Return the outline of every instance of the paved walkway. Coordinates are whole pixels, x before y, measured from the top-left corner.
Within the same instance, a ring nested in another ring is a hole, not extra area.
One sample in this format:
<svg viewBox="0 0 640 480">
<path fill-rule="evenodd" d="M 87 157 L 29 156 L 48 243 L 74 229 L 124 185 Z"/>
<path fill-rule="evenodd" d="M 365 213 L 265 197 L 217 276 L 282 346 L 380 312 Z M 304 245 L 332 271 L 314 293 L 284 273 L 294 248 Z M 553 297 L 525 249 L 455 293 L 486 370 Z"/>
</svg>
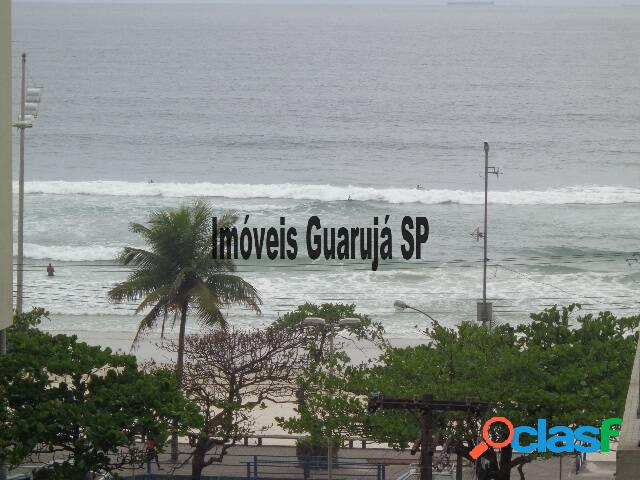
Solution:
<svg viewBox="0 0 640 480">
<path fill-rule="evenodd" d="M 614 480 L 615 462 L 600 462 L 588 461 L 581 471 L 576 476 L 575 469 L 575 463 L 571 457 L 565 457 L 561 463 L 559 458 L 554 458 L 547 460 L 542 460 L 533 462 L 525 467 L 524 470 L 527 480 L 560 480 L 573 479 L 596 480 Z M 519 479 L 519 476 L 515 470 L 512 475 L 513 480 Z"/>
<path fill-rule="evenodd" d="M 224 477 L 247 478 L 248 468 L 253 477 L 255 470 L 255 460 L 257 459 L 258 477 L 281 480 L 298 480 L 303 478 L 303 468 L 296 462 L 295 447 L 289 446 L 239 446 L 231 449 L 220 464 L 214 464 L 204 469 L 203 475 L 211 477 Z M 408 452 L 398 452 L 390 449 L 366 448 L 340 449 L 338 463 L 333 480 L 350 480 L 355 479 L 366 480 L 379 478 L 376 465 L 385 464 L 385 480 L 395 480 L 409 468 L 409 463 L 418 463 L 419 457 L 413 456 Z M 560 459 L 556 458 L 529 463 L 524 469 L 527 480 L 614 480 L 615 464 L 614 457 L 589 460 L 581 472 L 576 476 L 574 462 L 571 457 L 565 457 L 562 462 L 562 476 L 560 476 Z M 151 473 L 163 474 L 163 478 L 170 478 L 174 475 L 187 476 L 192 472 L 188 454 L 182 454 L 180 459 L 185 465 L 173 465 L 170 461 L 168 453 L 160 454 L 161 472 L 154 463 L 151 467 Z M 315 480 L 327 479 L 326 469 L 310 471 L 310 479 Z M 469 465 L 465 463 L 463 480 L 472 480 L 476 477 Z M 122 475 L 131 476 L 144 474 L 147 468 L 121 471 Z M 30 472 L 32 465 L 11 472 L 12 473 Z M 512 480 L 519 480 L 518 472 L 514 470 L 512 474 Z"/>
<path fill-rule="evenodd" d="M 253 476 L 256 469 L 260 478 L 302 479 L 304 470 L 297 461 L 295 447 L 289 446 L 239 446 L 231 449 L 223 459 L 222 463 L 209 466 L 203 471 L 203 475 L 212 476 L 234 476 L 246 479 L 248 468 Z M 388 449 L 366 448 L 368 449 L 355 448 L 351 449 L 340 449 L 337 463 L 334 467 L 334 479 L 360 478 L 365 480 L 378 478 L 377 469 L 378 464 L 385 464 L 385 476 L 386 480 L 392 480 L 407 470 L 409 464 L 418 461 L 418 457 L 412 455 L 408 452 L 398 452 Z M 190 463 L 176 469 L 170 462 L 169 453 L 160 454 L 160 463 L 163 470 L 159 472 L 156 465 L 152 465 L 152 473 L 159 473 L 187 475 L 191 473 L 191 467 Z M 321 479 L 326 478 L 326 469 L 315 469 L 310 472 L 310 479 Z M 183 454 L 179 459 L 186 461 L 189 456 Z"/>
<path fill-rule="evenodd" d="M 260 459 L 268 456 L 288 462 L 295 459 L 295 448 L 290 446 L 244 446 L 231 449 L 222 464 L 213 465 L 204 470 L 204 474 L 210 476 L 240 475 L 246 477 L 248 462 L 253 470 L 254 455 L 258 457 L 258 476 L 270 476 L 279 472 L 274 478 L 289 479 L 303 479 L 302 468 L 292 465 L 276 465 L 270 469 L 261 465 Z M 357 462 L 361 464 L 367 462 L 372 464 L 371 468 L 346 469 L 336 468 L 334 476 L 334 480 L 355 478 L 368 479 L 376 479 L 375 463 L 387 464 L 385 468 L 385 480 L 394 480 L 408 470 L 408 464 L 419 462 L 419 457 L 411 455 L 408 451 L 398 452 L 388 449 L 369 448 L 365 449 L 354 448 L 352 449 L 341 449 L 339 455 L 339 463 Z M 603 461 L 588 461 L 585 467 L 576 475 L 573 457 L 564 457 L 561 463 L 559 458 L 535 461 L 525 466 L 524 471 L 527 480 L 566 480 L 570 479 L 599 480 L 614 480 L 615 464 L 614 457 Z M 473 480 L 475 476 L 472 468 L 465 461 L 463 480 Z M 311 472 L 311 479 L 326 479 L 326 469 Z M 190 464 L 175 471 L 180 474 L 185 475 L 190 473 Z M 169 456 L 165 454 L 160 456 L 161 462 L 169 462 Z M 519 480 L 518 472 L 513 469 L 512 480 Z M 562 462 L 562 476 L 560 476 L 561 464 Z M 164 470 L 167 474 L 170 470 Z"/>
</svg>

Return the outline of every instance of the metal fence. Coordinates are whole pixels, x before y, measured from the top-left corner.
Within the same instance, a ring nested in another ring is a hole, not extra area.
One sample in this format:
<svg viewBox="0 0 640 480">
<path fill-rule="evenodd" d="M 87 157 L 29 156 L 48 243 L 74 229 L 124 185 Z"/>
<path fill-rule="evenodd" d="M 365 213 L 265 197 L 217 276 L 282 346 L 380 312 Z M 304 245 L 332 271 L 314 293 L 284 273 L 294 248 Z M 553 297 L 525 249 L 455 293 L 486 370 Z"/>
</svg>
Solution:
<svg viewBox="0 0 640 480">
<path fill-rule="evenodd" d="M 219 467 L 224 470 L 217 476 L 210 473 L 203 473 L 202 480 L 322 480 L 327 478 L 326 457 L 309 457 L 302 459 L 292 456 L 255 455 L 248 458 L 238 459 L 232 463 L 219 464 Z M 332 471 L 334 480 L 386 480 L 387 469 L 385 464 L 380 464 L 361 458 L 341 458 L 334 461 Z M 184 472 L 172 472 L 169 464 L 160 462 L 160 466 L 164 469 L 159 471 L 155 464 L 148 465 L 145 472 L 124 474 L 123 478 L 129 480 L 163 480 L 192 478 Z"/>
<path fill-rule="evenodd" d="M 320 457 L 312 457 L 301 460 L 295 457 L 254 456 L 253 461 L 246 463 L 246 480 L 285 480 L 289 479 L 316 480 L 327 478 L 326 463 L 326 458 Z M 386 480 L 386 469 L 385 465 L 372 463 L 363 459 L 340 459 L 333 462 L 333 479 L 338 480 L 358 479 L 363 480 Z"/>
</svg>

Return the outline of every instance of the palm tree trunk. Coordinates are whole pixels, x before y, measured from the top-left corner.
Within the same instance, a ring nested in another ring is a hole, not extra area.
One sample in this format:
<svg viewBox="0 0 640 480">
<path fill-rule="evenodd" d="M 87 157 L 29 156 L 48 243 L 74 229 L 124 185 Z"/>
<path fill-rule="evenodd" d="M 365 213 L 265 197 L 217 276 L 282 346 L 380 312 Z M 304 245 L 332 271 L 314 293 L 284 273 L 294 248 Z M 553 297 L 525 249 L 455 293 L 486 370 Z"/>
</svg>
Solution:
<svg viewBox="0 0 640 480">
<path fill-rule="evenodd" d="M 178 354 L 176 366 L 176 374 L 178 382 L 179 387 L 182 388 L 183 384 L 184 356 L 185 334 L 186 328 L 187 314 L 188 304 L 186 301 L 181 308 L 181 317 L 179 333 L 178 346 Z"/>
<path fill-rule="evenodd" d="M 181 315 L 178 345 L 178 354 L 176 366 L 176 374 L 179 388 L 182 389 L 183 383 L 184 357 L 184 349 L 188 302 L 185 301 L 181 308 Z M 174 420 L 171 445 L 171 458 L 173 462 L 178 462 L 178 441 L 177 424 Z"/>
</svg>

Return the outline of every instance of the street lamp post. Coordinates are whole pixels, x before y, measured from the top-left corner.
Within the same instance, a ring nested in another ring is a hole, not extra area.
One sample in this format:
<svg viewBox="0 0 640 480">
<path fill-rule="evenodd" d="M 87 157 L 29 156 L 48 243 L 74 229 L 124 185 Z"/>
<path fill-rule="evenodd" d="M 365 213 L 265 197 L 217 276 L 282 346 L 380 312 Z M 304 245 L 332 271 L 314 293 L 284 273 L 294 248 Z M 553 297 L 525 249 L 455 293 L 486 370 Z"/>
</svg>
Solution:
<svg viewBox="0 0 640 480">
<path fill-rule="evenodd" d="M 486 289 L 487 281 L 486 283 L 487 261 L 487 236 L 488 199 L 488 176 L 489 172 L 488 159 L 490 147 L 488 142 L 484 142 L 485 162 L 485 173 L 484 177 L 485 183 L 484 212 L 484 222 L 483 239 L 484 243 L 483 266 L 483 306 L 482 319 L 485 323 L 489 320 L 489 330 L 491 326 L 491 320 L 487 315 Z"/>
<path fill-rule="evenodd" d="M 18 230 L 17 274 L 16 277 L 16 313 L 22 313 L 23 303 L 23 265 L 24 261 L 23 242 L 24 204 L 24 162 L 25 140 L 25 130 L 32 127 L 34 118 L 37 118 L 39 105 L 41 100 L 42 88 L 38 87 L 26 88 L 26 53 L 22 53 L 22 65 L 20 113 L 19 120 L 12 125 L 20 130 L 20 144 L 19 183 Z"/>
<path fill-rule="evenodd" d="M 331 379 L 334 375 L 334 366 L 332 360 L 335 352 L 334 339 L 340 327 L 344 327 L 358 325 L 362 322 L 357 318 L 344 318 L 339 320 L 336 326 L 332 325 L 324 319 L 319 317 L 308 317 L 303 320 L 303 326 L 309 327 L 330 328 L 328 340 L 329 340 L 329 357 L 330 361 L 329 368 L 329 376 Z M 327 446 L 327 480 L 333 480 L 333 460 L 332 456 L 333 452 L 333 438 L 329 435 Z"/>
<path fill-rule="evenodd" d="M 432 316 L 425 312 L 419 309 L 409 305 L 404 302 L 400 300 L 396 300 L 395 302 L 394 300 L 394 307 L 399 310 L 401 311 L 407 309 L 413 310 L 426 316 L 434 322 L 437 322 Z"/>
<path fill-rule="evenodd" d="M 483 238 L 483 292 L 482 303 L 478 302 L 477 307 L 477 319 L 491 331 L 493 323 L 492 303 L 487 303 L 487 263 L 489 259 L 487 254 L 488 244 L 488 174 L 499 176 L 501 173 L 499 169 L 488 165 L 490 146 L 488 142 L 484 142 L 485 163 L 484 170 L 484 182 L 485 186 L 484 205 L 484 231 L 476 237 Z"/>
<path fill-rule="evenodd" d="M 413 310 L 422 314 L 426 316 L 434 322 L 437 322 L 432 316 L 425 312 L 421 310 L 411 306 L 400 300 L 396 300 L 394 303 L 394 307 L 400 310 L 409 309 Z M 462 476 L 462 455 L 456 455 L 456 478 L 461 480 Z M 424 463 L 423 465 L 422 474 L 424 476 L 430 477 L 431 473 L 429 473 L 431 467 L 428 466 L 429 471 L 425 471 Z M 423 429 L 431 422 L 430 418 L 425 417 L 423 420 Z M 423 431 L 423 438 L 428 438 L 428 435 L 425 436 Z M 423 461 L 425 459 L 423 456 Z"/>
</svg>

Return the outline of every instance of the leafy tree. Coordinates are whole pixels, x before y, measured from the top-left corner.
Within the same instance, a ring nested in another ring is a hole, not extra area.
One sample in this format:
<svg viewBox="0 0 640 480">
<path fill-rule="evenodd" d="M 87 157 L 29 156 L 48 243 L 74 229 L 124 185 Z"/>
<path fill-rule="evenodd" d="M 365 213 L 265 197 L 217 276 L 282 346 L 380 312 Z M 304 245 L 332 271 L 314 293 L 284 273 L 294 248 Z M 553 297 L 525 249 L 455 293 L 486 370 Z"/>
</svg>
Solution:
<svg viewBox="0 0 640 480">
<path fill-rule="evenodd" d="M 265 403 L 284 403 L 289 401 L 294 392 L 295 379 L 300 367 L 301 353 L 299 348 L 303 339 L 301 335 L 271 328 L 264 330 L 238 330 L 229 328 L 209 331 L 205 334 L 186 336 L 184 347 L 185 356 L 183 384 L 184 394 L 198 406 L 204 418 L 203 424 L 196 430 L 189 431 L 190 442 L 194 449 L 192 456 L 192 480 L 200 480 L 204 467 L 222 461 L 228 450 L 244 436 L 253 432 L 254 425 L 251 414 L 255 409 L 265 408 Z M 175 352 L 178 347 L 174 342 L 164 345 L 168 351 Z M 213 449 L 215 454 L 206 456 Z"/>
<path fill-rule="evenodd" d="M 388 397 L 413 398 L 429 393 L 440 400 L 474 398 L 491 402 L 494 407 L 485 418 L 480 418 L 472 412 L 435 415 L 434 420 L 440 428 L 437 440 L 445 439 L 458 453 L 467 457 L 470 450 L 477 444 L 483 420 L 491 416 L 505 416 L 516 425 L 536 426 L 538 418 L 547 418 L 550 425 L 600 425 L 605 418 L 620 416 L 623 409 L 637 338 L 635 332 L 640 322 L 640 317 L 616 318 L 609 312 L 572 318 L 576 305 L 560 309 L 554 307 L 530 316 L 532 321 L 515 328 L 504 324 L 489 332 L 480 325 L 464 323 L 454 328 L 447 328 L 436 323 L 426 331 L 426 344 L 407 348 L 387 348 L 377 364 L 366 366 L 346 366 L 341 375 L 342 387 L 339 400 L 323 391 L 315 391 L 315 405 L 331 406 L 333 419 L 346 430 L 358 429 L 374 439 L 398 447 L 407 447 L 419 437 L 419 425 L 413 415 L 390 411 L 369 415 L 366 410 L 366 396 L 371 392 L 382 392 Z M 525 479 L 524 466 L 541 454 L 515 455 L 509 445 L 497 453 L 491 447 L 475 465 L 479 479 L 509 480 L 512 469 L 517 468 L 521 479 Z M 498 441 L 504 433 L 498 430 L 493 433 Z"/>
<path fill-rule="evenodd" d="M 139 325 L 134 344 L 145 331 L 161 323 L 163 334 L 167 320 L 171 317 L 172 325 L 178 322 L 179 326 L 176 373 L 180 386 L 183 378 L 184 343 L 188 311 L 193 311 L 202 324 L 210 326 L 226 324 L 221 309 L 231 305 L 244 305 L 259 313 L 261 300 L 255 288 L 234 273 L 236 267 L 231 259 L 214 259 L 212 253 L 212 211 L 205 203 L 198 201 L 191 205 L 172 210 L 160 210 L 151 214 L 147 226 L 136 223 L 130 224 L 131 231 L 142 236 L 149 246 L 149 250 L 127 247 L 119 254 L 118 261 L 124 265 L 133 267 L 133 271 L 124 282 L 118 284 L 109 291 L 108 296 L 114 302 L 142 300 L 135 312 L 147 312 Z M 218 219 L 218 228 L 230 228 L 237 220 L 237 216 L 226 214 Z M 177 434 L 172 439 L 172 458 L 177 459 Z"/>
<path fill-rule="evenodd" d="M 82 480 L 87 472 L 102 470 L 111 471 L 132 462 L 140 462 L 140 452 L 135 441 L 141 437 L 150 435 L 161 441 L 166 438 L 173 421 L 181 432 L 201 421 L 196 408 L 184 399 L 174 376 L 165 372 L 146 374 L 140 371 L 133 356 L 114 354 L 109 350 L 79 342 L 75 336 L 51 335 L 35 328 L 47 314 L 43 309 L 37 309 L 26 314 L 17 316 L 14 324 L 8 331 L 8 353 L 0 358 L 0 462 L 18 465 L 29 457 L 44 453 L 62 452 L 66 459 L 52 470 L 54 479 Z"/>
<path fill-rule="evenodd" d="M 336 442 L 347 436 L 363 434 L 361 423 L 345 421 L 362 410 L 361 400 L 346 390 L 345 371 L 352 361 L 345 350 L 337 348 L 333 355 L 329 355 L 329 338 L 335 331 L 335 335 L 349 334 L 353 340 L 370 342 L 382 349 L 385 345 L 384 329 L 380 323 L 374 322 L 365 315 L 356 313 L 356 306 L 352 304 L 329 304 L 316 305 L 307 303 L 284 315 L 275 322 L 272 327 L 303 335 L 303 342 L 306 353 L 306 360 L 296 380 L 298 393 L 297 415 L 286 419 L 282 417 L 277 418 L 279 425 L 292 433 L 309 433 L 311 444 L 325 444 L 329 438 Z M 327 324 L 320 328 L 311 328 L 303 326 L 303 320 L 308 317 L 324 318 Z M 339 320 L 345 318 L 357 318 L 361 321 L 359 325 L 339 326 Z M 329 368 L 333 366 L 333 375 L 329 374 Z"/>
</svg>

